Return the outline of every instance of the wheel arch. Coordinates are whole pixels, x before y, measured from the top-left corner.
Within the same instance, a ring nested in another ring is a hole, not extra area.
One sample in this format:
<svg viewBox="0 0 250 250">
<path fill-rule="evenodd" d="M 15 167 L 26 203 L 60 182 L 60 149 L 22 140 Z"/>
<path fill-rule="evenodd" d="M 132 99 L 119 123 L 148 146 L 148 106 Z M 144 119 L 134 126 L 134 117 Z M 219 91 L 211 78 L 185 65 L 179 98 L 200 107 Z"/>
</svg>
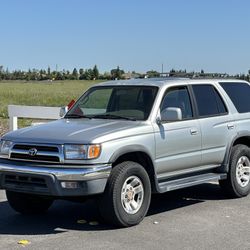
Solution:
<svg viewBox="0 0 250 250">
<path fill-rule="evenodd" d="M 250 135 L 249 131 L 243 131 L 245 132 L 238 133 L 237 136 L 235 136 L 228 146 L 226 150 L 225 156 L 224 159 L 222 166 L 222 171 L 224 172 L 228 172 L 229 170 L 229 163 L 230 157 L 232 150 L 233 147 L 238 144 L 242 144 L 248 146 L 250 149 Z"/>
<path fill-rule="evenodd" d="M 144 146 L 138 145 L 134 145 L 132 146 L 127 146 L 120 149 L 115 152 L 110 159 L 110 163 L 112 164 L 112 167 L 114 167 L 118 164 L 124 161 L 131 161 L 136 162 L 143 166 L 147 172 L 149 176 L 151 184 L 152 190 L 152 192 L 158 192 L 157 183 L 155 172 L 154 162 L 153 161 L 153 157 Z"/>
</svg>

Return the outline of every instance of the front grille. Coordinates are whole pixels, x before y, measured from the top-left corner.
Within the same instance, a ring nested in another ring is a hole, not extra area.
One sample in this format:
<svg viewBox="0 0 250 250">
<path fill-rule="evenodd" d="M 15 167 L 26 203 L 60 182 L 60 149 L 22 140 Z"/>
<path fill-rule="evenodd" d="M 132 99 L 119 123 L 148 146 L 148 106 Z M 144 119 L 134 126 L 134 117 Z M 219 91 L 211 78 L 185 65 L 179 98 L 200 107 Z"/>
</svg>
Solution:
<svg viewBox="0 0 250 250">
<path fill-rule="evenodd" d="M 19 144 L 14 144 L 10 152 L 10 159 L 17 160 L 28 161 L 43 162 L 54 163 L 58 163 L 63 161 L 63 157 L 62 148 L 61 146 L 33 144 L 27 144 L 21 143 Z"/>
<path fill-rule="evenodd" d="M 34 177 L 22 175 L 6 174 L 4 180 L 4 187 L 9 189 L 16 190 L 21 190 L 25 191 L 43 193 L 47 193 L 49 192 L 49 188 L 48 187 L 45 179 L 37 177 Z"/>
<path fill-rule="evenodd" d="M 51 146 L 47 146 L 33 145 L 29 145 L 15 144 L 13 147 L 13 149 L 28 150 L 32 148 L 36 148 L 39 151 L 55 152 L 57 152 L 58 154 L 59 150 L 58 147 Z"/>
<path fill-rule="evenodd" d="M 26 154 L 12 153 L 11 154 L 11 158 L 13 159 L 17 159 L 33 161 L 37 161 L 52 162 L 59 162 L 59 157 L 55 156 L 40 155 L 32 156 Z"/>
</svg>

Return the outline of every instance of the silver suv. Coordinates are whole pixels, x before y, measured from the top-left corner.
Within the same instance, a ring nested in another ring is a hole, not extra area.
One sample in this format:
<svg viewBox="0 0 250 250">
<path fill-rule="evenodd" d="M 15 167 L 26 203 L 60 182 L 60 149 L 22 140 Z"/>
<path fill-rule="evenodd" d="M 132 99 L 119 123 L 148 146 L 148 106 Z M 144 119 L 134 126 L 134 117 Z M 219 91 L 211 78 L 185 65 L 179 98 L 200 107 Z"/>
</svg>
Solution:
<svg viewBox="0 0 250 250">
<path fill-rule="evenodd" d="M 248 195 L 250 191 L 250 86 L 248 82 L 236 80 L 186 79 L 142 79 L 144 80 L 112 81 L 95 85 L 83 94 L 62 119 L 45 124 L 22 129 L 8 133 L 2 137 L 0 144 L 0 188 L 5 189 L 8 201 L 12 208 L 24 214 L 45 212 L 55 199 L 80 199 L 95 196 L 99 203 L 100 214 L 106 222 L 123 227 L 135 225 L 142 221 L 148 210 L 152 192 L 160 193 L 217 180 L 226 194 L 232 197 L 242 197 Z"/>
</svg>

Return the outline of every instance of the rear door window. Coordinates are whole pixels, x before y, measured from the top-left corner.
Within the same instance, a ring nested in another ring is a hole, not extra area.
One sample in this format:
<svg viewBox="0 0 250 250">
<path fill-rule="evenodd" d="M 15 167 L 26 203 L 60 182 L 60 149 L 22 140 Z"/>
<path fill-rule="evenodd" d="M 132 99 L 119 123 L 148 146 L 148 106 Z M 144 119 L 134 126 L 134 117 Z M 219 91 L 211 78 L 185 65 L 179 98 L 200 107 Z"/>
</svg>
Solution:
<svg viewBox="0 0 250 250">
<path fill-rule="evenodd" d="M 227 113 L 227 109 L 224 102 L 218 92 L 212 85 L 205 84 L 203 85 L 194 85 L 192 86 L 196 101 L 198 110 L 198 114 L 200 117 L 204 117 L 222 115 Z"/>
</svg>

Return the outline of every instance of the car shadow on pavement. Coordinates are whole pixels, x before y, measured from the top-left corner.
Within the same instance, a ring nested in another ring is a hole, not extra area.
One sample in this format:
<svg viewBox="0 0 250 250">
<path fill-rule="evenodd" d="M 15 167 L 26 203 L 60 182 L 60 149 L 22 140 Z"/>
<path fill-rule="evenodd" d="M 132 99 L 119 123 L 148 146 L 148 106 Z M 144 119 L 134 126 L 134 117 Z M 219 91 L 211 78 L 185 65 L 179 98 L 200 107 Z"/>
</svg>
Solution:
<svg viewBox="0 0 250 250">
<path fill-rule="evenodd" d="M 210 200 L 223 200 L 227 199 L 227 198 L 222 191 L 220 187 L 217 183 L 208 183 L 199 185 L 192 187 L 178 190 L 164 193 L 165 194 L 153 194 L 151 201 L 151 205 L 147 216 L 169 211 L 180 208 L 193 205 Z"/>
<path fill-rule="evenodd" d="M 95 223 L 100 221 L 95 200 L 90 200 L 83 203 L 77 203 L 65 201 L 56 201 L 46 214 L 40 215 L 25 216 L 17 213 L 11 209 L 7 201 L 0 202 L 0 234 L 15 235 L 35 235 L 54 234 L 66 232 L 72 230 L 89 231 L 112 230 L 116 228 L 100 223 Z M 152 197 L 151 205 L 147 216 L 151 216 L 157 214 L 192 205 L 209 200 L 221 200 L 226 199 L 219 187 L 219 185 L 209 183 L 186 189 L 170 192 L 163 194 L 154 194 Z"/>
</svg>

